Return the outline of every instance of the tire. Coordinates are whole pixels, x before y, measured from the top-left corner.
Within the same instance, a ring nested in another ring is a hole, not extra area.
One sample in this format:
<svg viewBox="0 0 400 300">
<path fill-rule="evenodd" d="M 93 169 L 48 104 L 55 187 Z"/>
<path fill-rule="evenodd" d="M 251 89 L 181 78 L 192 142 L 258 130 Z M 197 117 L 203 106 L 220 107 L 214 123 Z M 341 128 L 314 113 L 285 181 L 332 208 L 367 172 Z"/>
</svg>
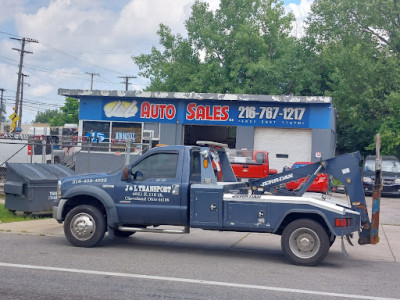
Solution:
<svg viewBox="0 0 400 300">
<path fill-rule="evenodd" d="M 331 247 L 334 243 L 336 239 L 336 236 L 334 235 L 333 234 L 329 241 L 329 246 Z"/>
<path fill-rule="evenodd" d="M 127 238 L 134 234 L 136 232 L 121 231 L 117 229 L 114 229 L 114 235 L 119 238 Z"/>
<path fill-rule="evenodd" d="M 307 266 L 314 266 L 321 262 L 329 252 L 330 244 L 328 235 L 325 229 L 318 223 L 309 219 L 300 219 L 294 221 L 287 225 L 282 234 L 281 243 L 282 250 L 289 261 L 293 264 Z"/>
<path fill-rule="evenodd" d="M 93 247 L 97 245 L 103 238 L 105 234 L 106 228 L 106 222 L 104 216 L 99 209 L 93 206 L 87 205 L 82 205 L 74 208 L 67 214 L 64 224 L 64 232 L 67 239 L 73 246 L 80 247 Z"/>
</svg>

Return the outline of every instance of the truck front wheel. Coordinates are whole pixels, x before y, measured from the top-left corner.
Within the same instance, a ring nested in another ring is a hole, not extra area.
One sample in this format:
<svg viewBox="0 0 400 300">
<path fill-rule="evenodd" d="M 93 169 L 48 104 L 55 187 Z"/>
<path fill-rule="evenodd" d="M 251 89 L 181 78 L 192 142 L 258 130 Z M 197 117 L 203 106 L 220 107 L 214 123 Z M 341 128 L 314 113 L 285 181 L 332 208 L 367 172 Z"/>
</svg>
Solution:
<svg viewBox="0 0 400 300">
<path fill-rule="evenodd" d="M 80 247 L 92 247 L 96 245 L 101 241 L 104 236 L 106 229 L 106 222 L 104 216 L 99 209 L 93 206 L 87 205 L 83 205 L 73 208 L 67 215 L 64 224 L 64 231 L 65 235 L 68 240 L 73 246 Z"/>
<path fill-rule="evenodd" d="M 326 230 L 318 223 L 309 219 L 300 219 L 294 221 L 287 225 L 282 234 L 281 243 L 282 250 L 289 261 L 297 265 L 312 266 L 321 262 L 329 252 L 330 241 Z"/>
</svg>

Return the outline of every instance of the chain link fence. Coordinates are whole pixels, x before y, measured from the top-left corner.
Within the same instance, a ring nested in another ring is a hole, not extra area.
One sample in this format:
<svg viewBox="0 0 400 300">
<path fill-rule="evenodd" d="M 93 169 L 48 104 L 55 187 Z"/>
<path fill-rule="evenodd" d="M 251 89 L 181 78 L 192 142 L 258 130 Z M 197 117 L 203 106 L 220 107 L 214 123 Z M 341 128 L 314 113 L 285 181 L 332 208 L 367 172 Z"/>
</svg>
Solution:
<svg viewBox="0 0 400 300">
<path fill-rule="evenodd" d="M 35 163 L 62 164 L 81 174 L 87 173 L 117 171 L 122 168 L 125 164 L 131 161 L 136 157 L 151 148 L 151 143 L 134 143 L 130 140 L 114 140 L 110 142 L 101 142 L 88 139 L 75 137 L 68 140 L 60 140 L 43 136 L 2 136 L 0 139 L 0 181 L 5 181 L 7 173 L 7 163 Z"/>
</svg>

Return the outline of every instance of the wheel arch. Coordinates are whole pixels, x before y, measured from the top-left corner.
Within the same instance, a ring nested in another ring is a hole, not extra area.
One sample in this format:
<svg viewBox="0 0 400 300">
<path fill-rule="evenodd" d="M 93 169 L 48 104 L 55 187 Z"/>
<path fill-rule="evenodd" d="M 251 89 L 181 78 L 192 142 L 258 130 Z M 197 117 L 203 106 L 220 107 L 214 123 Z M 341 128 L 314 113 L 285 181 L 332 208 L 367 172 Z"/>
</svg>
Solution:
<svg viewBox="0 0 400 300">
<path fill-rule="evenodd" d="M 118 216 L 115 204 L 111 196 L 99 187 L 91 186 L 77 186 L 70 189 L 63 194 L 62 199 L 68 199 L 64 206 L 62 213 L 62 219 L 64 220 L 69 211 L 75 207 L 79 205 L 91 205 L 96 207 L 100 209 L 106 216 L 108 226 L 113 227 L 118 223 Z"/>
<path fill-rule="evenodd" d="M 328 219 L 325 214 L 317 210 L 313 211 L 308 211 L 310 210 L 305 211 L 299 210 L 293 210 L 295 211 L 290 211 L 283 217 L 279 223 L 279 226 L 277 226 L 274 232 L 276 234 L 281 235 L 286 226 L 295 220 L 302 219 L 309 219 L 318 222 L 326 231 L 329 234 L 337 235 L 337 233 L 328 220 Z"/>
</svg>

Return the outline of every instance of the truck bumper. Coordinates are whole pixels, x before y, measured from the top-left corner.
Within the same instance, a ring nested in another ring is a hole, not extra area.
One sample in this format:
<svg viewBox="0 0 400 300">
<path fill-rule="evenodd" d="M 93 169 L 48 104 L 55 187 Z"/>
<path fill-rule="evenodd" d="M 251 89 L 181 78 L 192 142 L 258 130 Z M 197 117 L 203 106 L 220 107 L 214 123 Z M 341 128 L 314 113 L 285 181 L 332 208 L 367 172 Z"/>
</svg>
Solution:
<svg viewBox="0 0 400 300">
<path fill-rule="evenodd" d="M 65 220 L 64 219 L 62 214 L 64 209 L 65 203 L 68 201 L 65 199 L 60 199 L 58 202 L 58 204 L 56 203 L 53 204 L 52 211 L 53 209 L 52 217 L 57 220 L 57 222 L 61 223 Z"/>
</svg>

